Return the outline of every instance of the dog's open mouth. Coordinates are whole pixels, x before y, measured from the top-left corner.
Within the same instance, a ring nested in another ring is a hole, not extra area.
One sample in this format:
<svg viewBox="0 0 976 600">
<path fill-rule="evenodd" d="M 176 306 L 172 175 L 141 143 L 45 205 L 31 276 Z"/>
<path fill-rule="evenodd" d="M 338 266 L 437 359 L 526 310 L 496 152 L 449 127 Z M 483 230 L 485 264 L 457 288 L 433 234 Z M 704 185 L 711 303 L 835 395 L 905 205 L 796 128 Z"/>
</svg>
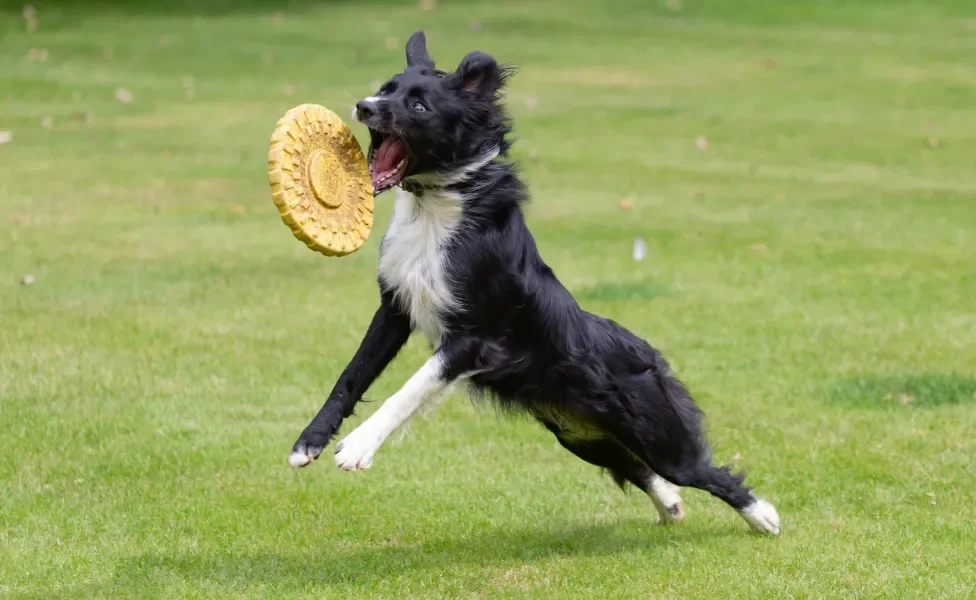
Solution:
<svg viewBox="0 0 976 600">
<path fill-rule="evenodd" d="M 375 195 L 401 183 L 407 172 L 408 164 L 408 148 L 404 140 L 395 134 L 381 132 L 370 128 L 371 141 L 368 159 L 370 175 Z"/>
</svg>

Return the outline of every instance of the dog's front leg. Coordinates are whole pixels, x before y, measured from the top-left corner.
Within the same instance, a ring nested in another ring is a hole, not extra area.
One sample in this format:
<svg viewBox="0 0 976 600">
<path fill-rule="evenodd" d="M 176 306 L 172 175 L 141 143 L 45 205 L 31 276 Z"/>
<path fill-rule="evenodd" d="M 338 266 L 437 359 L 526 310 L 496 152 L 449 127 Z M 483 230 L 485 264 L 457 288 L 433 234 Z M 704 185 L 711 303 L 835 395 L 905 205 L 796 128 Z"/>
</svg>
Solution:
<svg viewBox="0 0 976 600">
<path fill-rule="evenodd" d="M 471 375 L 474 370 L 478 344 L 471 340 L 451 340 L 443 344 L 408 381 L 371 416 L 337 445 L 335 459 L 336 465 L 343 470 L 359 470 L 369 468 L 376 452 L 388 436 L 404 424 L 419 409 L 428 401 L 444 391 L 458 379 Z"/>
<path fill-rule="evenodd" d="M 329 442 L 345 418 L 352 414 L 354 407 L 372 383 L 393 359 L 410 336 L 411 326 L 408 318 L 395 307 L 391 297 L 384 294 L 360 346 L 353 358 L 339 378 L 326 402 L 302 433 L 293 447 L 289 462 L 293 467 L 303 467 L 315 460 Z"/>
</svg>

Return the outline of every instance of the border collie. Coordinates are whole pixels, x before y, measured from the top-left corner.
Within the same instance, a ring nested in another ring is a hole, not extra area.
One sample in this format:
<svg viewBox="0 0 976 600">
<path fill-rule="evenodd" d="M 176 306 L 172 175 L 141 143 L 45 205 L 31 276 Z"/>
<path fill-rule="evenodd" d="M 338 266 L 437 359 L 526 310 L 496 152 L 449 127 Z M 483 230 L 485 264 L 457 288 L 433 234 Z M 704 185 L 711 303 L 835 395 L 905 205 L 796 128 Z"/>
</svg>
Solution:
<svg viewBox="0 0 976 600">
<path fill-rule="evenodd" d="M 605 469 L 622 488 L 629 482 L 649 495 L 665 524 L 684 518 L 677 485 L 702 489 L 728 503 L 757 531 L 778 535 L 781 523 L 773 505 L 753 495 L 741 476 L 713 463 L 702 432 L 703 415 L 662 356 L 647 343 L 614 322 L 584 311 L 542 260 L 520 208 L 528 193 L 508 159 L 510 124 L 499 95 L 511 71 L 483 52 L 468 53 L 454 72 L 437 71 L 427 51 L 423 32 L 416 32 L 406 44 L 406 69 L 355 106 L 354 117 L 368 128 L 371 141 L 367 159 L 376 195 L 399 186 L 394 212 L 380 248 L 378 275 L 381 300 L 360 346 L 324 404 L 295 443 L 289 461 L 295 468 L 311 464 L 322 452 L 368 388 L 394 358 L 414 330 L 420 330 L 435 350 L 422 367 L 387 401 L 336 446 L 335 463 L 343 470 L 369 469 L 381 444 L 419 409 L 447 392 L 455 382 L 466 382 L 474 394 L 489 395 L 504 409 L 528 413 L 554 434 L 561 445 L 586 462 Z"/>
</svg>

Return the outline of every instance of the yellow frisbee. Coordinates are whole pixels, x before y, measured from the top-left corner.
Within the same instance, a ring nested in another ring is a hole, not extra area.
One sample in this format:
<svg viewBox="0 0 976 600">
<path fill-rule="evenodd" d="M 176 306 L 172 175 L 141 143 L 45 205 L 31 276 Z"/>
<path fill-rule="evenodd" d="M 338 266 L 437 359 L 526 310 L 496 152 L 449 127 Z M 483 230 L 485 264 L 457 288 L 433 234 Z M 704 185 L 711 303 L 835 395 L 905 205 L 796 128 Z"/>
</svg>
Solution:
<svg viewBox="0 0 976 600">
<path fill-rule="evenodd" d="M 363 152 L 348 126 L 333 112 L 320 105 L 304 104 L 291 109 L 280 119 L 272 136 L 268 158 L 269 177 L 273 199 L 282 219 L 296 237 L 310 248 L 328 256 L 345 256 L 364 246 L 372 227 L 374 206 L 371 180 Z"/>
</svg>

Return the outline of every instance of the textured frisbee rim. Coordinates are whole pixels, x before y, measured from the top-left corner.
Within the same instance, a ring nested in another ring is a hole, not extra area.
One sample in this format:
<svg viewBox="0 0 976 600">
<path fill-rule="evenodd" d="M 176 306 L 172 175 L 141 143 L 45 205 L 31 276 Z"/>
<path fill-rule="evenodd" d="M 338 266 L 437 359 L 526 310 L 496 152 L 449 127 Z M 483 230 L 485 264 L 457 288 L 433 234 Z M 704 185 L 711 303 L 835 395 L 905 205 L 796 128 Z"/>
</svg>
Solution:
<svg viewBox="0 0 976 600">
<path fill-rule="evenodd" d="M 282 220 L 297 238 L 310 248 L 327 256 L 345 256 L 361 248 L 367 240 L 373 223 L 374 202 L 371 182 L 365 156 L 348 126 L 333 112 L 321 105 L 303 104 L 290 109 L 278 122 L 271 138 L 268 157 L 268 174 L 273 199 Z"/>
</svg>

